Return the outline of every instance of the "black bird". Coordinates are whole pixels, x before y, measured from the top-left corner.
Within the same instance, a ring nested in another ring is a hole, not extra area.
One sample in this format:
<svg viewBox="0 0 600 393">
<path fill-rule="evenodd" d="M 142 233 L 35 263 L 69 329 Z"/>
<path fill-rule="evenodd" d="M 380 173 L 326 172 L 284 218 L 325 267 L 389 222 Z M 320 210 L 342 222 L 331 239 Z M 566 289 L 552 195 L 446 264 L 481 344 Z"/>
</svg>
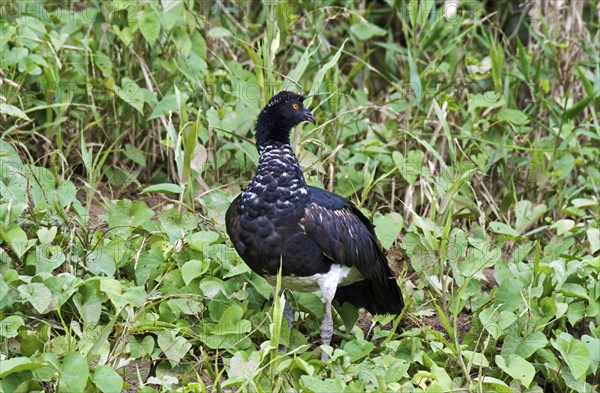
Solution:
<svg viewBox="0 0 600 393">
<path fill-rule="evenodd" d="M 290 132 L 293 127 L 304 121 L 316 122 L 313 114 L 303 106 L 304 96 L 283 90 L 273 97 L 259 115 L 255 127 L 259 161 L 257 171 L 251 183 L 232 203 L 226 214 L 227 232 L 237 252 L 251 269 L 274 284 L 281 264 L 283 288 L 302 291 L 321 291 L 325 302 L 325 313 L 321 328 L 322 343 L 329 345 L 333 331 L 331 304 L 334 298 L 341 303 L 347 301 L 374 314 L 400 314 L 404 304 L 401 292 L 376 237 L 373 224 L 348 200 L 326 190 L 307 185 L 299 164 L 290 144 Z M 288 321 L 292 310 L 286 304 Z"/>
</svg>

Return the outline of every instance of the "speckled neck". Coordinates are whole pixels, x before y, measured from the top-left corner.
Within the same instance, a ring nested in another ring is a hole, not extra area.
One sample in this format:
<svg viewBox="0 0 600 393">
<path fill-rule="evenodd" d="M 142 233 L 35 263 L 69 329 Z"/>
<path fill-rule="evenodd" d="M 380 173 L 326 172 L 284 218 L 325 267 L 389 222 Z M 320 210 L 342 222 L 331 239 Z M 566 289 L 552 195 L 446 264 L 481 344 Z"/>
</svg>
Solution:
<svg viewBox="0 0 600 393">
<path fill-rule="evenodd" d="M 242 195 L 241 203 L 250 215 L 259 215 L 285 217 L 284 211 L 290 209 L 303 210 L 305 204 L 310 198 L 310 192 L 305 180 L 298 161 L 289 144 L 273 142 L 259 146 L 260 159 L 256 173 L 252 181 Z"/>
<path fill-rule="evenodd" d="M 259 161 L 256 173 L 252 183 L 258 183 L 267 187 L 267 190 L 273 192 L 277 188 L 288 188 L 291 193 L 303 189 L 308 190 L 301 168 L 290 144 L 274 142 L 259 146 Z"/>
</svg>

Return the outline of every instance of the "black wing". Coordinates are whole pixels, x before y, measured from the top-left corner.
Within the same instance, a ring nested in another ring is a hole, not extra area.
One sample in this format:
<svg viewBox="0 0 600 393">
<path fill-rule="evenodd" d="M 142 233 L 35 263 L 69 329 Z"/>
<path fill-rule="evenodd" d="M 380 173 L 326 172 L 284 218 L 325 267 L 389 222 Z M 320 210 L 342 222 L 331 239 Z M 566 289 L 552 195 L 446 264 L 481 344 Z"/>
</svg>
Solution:
<svg viewBox="0 0 600 393">
<path fill-rule="evenodd" d="M 240 216 L 238 212 L 238 205 L 241 199 L 242 194 L 239 194 L 234 200 L 231 204 L 226 213 L 225 221 L 226 223 L 226 230 L 236 250 L 240 255 L 244 255 L 246 250 L 245 249 L 246 247 L 244 243 L 240 241 Z"/>
<path fill-rule="evenodd" d="M 310 187 L 311 199 L 305 210 L 304 216 L 300 223 L 304 231 L 320 248 L 322 253 L 332 260 L 347 266 L 355 266 L 367 280 L 372 282 L 372 289 L 383 312 L 399 313 L 403 306 L 402 296 L 398 286 L 395 281 L 395 276 L 388 264 L 375 234 L 373 224 L 360 211 L 356 206 L 346 199 L 330 192 L 316 187 Z"/>
<path fill-rule="evenodd" d="M 356 206 L 346 199 L 330 192 L 316 187 L 310 187 L 311 200 L 305 209 L 304 216 L 301 221 L 305 233 L 318 244 L 323 254 L 338 263 L 348 266 L 356 266 L 363 275 L 369 279 L 387 276 L 389 268 L 383 268 L 379 265 L 387 266 L 387 262 L 380 263 L 386 261 L 374 231 L 374 226 L 360 211 Z"/>
</svg>

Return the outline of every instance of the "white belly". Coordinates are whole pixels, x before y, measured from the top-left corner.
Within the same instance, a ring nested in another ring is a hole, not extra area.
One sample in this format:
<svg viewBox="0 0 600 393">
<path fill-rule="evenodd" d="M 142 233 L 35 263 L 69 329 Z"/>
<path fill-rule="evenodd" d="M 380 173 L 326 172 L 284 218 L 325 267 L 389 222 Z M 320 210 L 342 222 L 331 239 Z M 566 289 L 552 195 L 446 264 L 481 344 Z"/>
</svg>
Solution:
<svg viewBox="0 0 600 393">
<path fill-rule="evenodd" d="M 309 292 L 321 290 L 325 299 L 331 301 L 338 286 L 345 286 L 363 280 L 364 276 L 356 268 L 333 264 L 328 273 L 320 273 L 309 276 L 299 277 L 301 276 L 288 276 L 282 277 L 282 287 L 298 291 Z M 263 276 L 272 286 L 276 286 L 277 276 Z"/>
</svg>

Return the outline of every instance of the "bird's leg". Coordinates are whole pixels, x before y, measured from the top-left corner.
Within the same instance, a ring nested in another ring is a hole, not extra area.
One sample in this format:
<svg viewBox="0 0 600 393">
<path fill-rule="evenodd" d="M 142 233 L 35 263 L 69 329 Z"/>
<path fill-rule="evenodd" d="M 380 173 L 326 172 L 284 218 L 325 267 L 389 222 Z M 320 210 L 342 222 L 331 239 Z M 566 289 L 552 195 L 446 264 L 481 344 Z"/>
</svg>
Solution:
<svg viewBox="0 0 600 393">
<path fill-rule="evenodd" d="M 320 328 L 321 328 L 321 337 L 322 343 L 326 345 L 330 345 L 333 333 L 333 321 L 331 313 L 331 301 L 326 301 L 325 305 L 325 309 L 324 318 Z M 327 361 L 328 357 L 327 353 L 323 351 L 321 357 L 322 361 Z"/>
<path fill-rule="evenodd" d="M 335 295 L 342 273 L 342 269 L 340 265 L 333 264 L 330 270 L 325 276 L 323 280 L 319 280 L 319 285 L 325 304 L 325 309 L 324 318 L 320 327 L 322 344 L 330 346 L 333 333 L 333 322 L 331 310 L 331 305 Z M 326 361 L 328 357 L 327 353 L 323 351 L 321 357 L 322 361 Z"/>
</svg>

